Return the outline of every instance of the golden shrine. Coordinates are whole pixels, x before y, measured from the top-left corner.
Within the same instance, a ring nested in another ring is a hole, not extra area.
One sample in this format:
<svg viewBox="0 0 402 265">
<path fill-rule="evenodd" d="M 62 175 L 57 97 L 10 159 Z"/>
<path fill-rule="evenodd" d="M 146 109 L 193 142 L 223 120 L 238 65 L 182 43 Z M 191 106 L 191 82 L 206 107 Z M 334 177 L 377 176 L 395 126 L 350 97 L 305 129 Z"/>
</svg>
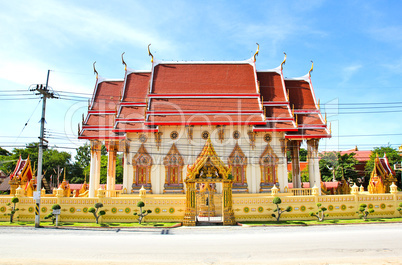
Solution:
<svg viewBox="0 0 402 265">
<path fill-rule="evenodd" d="M 397 180 L 395 176 L 395 172 L 394 172 L 389 164 L 386 154 L 381 159 L 377 153 L 374 163 L 374 168 L 371 173 L 369 182 L 368 191 L 371 193 L 390 193 L 390 187 L 392 183 L 397 183 Z"/>
</svg>

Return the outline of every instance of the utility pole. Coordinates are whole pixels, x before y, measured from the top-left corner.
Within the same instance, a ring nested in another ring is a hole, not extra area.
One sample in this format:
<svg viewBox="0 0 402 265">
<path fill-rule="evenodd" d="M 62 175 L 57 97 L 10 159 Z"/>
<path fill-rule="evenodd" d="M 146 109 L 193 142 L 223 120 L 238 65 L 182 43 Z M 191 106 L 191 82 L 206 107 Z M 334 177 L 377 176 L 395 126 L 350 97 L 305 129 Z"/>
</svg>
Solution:
<svg viewBox="0 0 402 265">
<path fill-rule="evenodd" d="M 45 115 L 46 109 L 46 98 L 57 98 L 53 92 L 48 91 L 48 86 L 50 70 L 48 70 L 46 84 L 45 86 L 37 84 L 35 88 L 30 91 L 37 91 L 36 95 L 41 95 L 43 100 L 42 109 L 41 125 L 39 141 L 38 165 L 37 176 L 37 189 L 36 193 L 35 222 L 35 227 L 38 228 L 40 227 L 40 207 L 41 193 L 42 173 L 42 169 L 43 163 L 42 165 L 43 154 L 44 142 L 48 142 L 44 138 Z"/>
</svg>

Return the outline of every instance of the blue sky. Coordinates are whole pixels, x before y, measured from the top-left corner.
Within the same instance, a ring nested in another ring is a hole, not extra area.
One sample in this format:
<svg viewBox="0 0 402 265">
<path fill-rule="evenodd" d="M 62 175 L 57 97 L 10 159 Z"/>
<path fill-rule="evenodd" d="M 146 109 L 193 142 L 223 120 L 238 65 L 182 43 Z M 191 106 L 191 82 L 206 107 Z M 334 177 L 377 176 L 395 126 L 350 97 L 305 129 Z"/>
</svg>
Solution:
<svg viewBox="0 0 402 265">
<path fill-rule="evenodd" d="M 107 78 L 123 78 L 125 72 L 119 55 L 125 51 L 125 60 L 131 69 L 150 69 L 151 64 L 147 52 L 147 44 L 152 43 L 151 48 L 155 57 L 161 60 L 241 60 L 250 58 L 256 50 L 256 42 L 260 43 L 260 53 L 257 59 L 257 70 L 265 70 L 277 67 L 283 59 L 283 51 L 289 56 L 283 71 L 286 77 L 299 77 L 305 75 L 314 61 L 312 80 L 315 92 L 332 123 L 333 139 L 320 141 L 320 150 L 344 150 L 352 148 L 356 145 L 362 150 L 369 150 L 374 146 L 382 146 L 390 144 L 394 147 L 401 145 L 402 127 L 400 118 L 402 107 L 402 22 L 400 14 L 402 2 L 398 1 L 59 1 L 38 0 L 34 1 L 1 1 L 0 22 L 0 99 L 2 113 L 0 133 L 0 146 L 22 145 L 36 140 L 39 133 L 40 106 L 34 111 L 39 99 L 19 100 L 5 100 L 11 98 L 36 98 L 21 90 L 27 90 L 31 84 L 45 83 L 47 70 L 51 68 L 50 85 L 54 90 L 84 93 L 92 93 L 96 81 L 91 68 L 94 61 L 101 76 Z M 76 140 L 77 125 L 86 109 L 87 103 L 82 101 L 48 99 L 46 125 L 52 134 L 48 144 L 73 148 L 83 143 Z M 381 103 L 399 102 L 399 104 L 352 104 L 357 103 Z M 21 131 L 32 114 L 29 124 Z M 14 93 L 8 90 L 19 90 Z"/>
</svg>

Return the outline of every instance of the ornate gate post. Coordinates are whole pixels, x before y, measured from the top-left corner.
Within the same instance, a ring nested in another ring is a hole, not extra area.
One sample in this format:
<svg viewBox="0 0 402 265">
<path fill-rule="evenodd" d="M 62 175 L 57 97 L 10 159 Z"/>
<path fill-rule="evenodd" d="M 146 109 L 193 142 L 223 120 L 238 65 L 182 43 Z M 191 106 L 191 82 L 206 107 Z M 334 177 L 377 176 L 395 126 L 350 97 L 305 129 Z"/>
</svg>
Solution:
<svg viewBox="0 0 402 265">
<path fill-rule="evenodd" d="M 196 224 L 196 195 L 195 182 L 187 182 L 186 184 L 187 188 L 186 199 L 186 207 L 183 225 L 188 226 L 195 226 Z"/>
<path fill-rule="evenodd" d="M 234 225 L 235 223 L 234 213 L 232 207 L 232 181 L 230 180 L 224 180 L 223 183 L 223 208 L 224 206 L 223 213 L 223 225 Z"/>
</svg>

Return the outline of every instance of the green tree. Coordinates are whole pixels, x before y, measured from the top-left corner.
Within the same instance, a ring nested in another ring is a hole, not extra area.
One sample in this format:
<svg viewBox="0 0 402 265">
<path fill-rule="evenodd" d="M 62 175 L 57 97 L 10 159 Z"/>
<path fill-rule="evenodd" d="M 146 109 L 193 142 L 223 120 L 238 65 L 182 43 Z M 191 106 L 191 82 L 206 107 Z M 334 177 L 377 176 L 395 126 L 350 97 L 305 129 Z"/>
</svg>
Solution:
<svg viewBox="0 0 402 265">
<path fill-rule="evenodd" d="M 100 223 L 99 222 L 99 217 L 104 215 L 107 213 L 103 210 L 101 210 L 99 209 L 103 207 L 103 204 L 99 202 L 95 204 L 94 207 L 90 207 L 88 210 L 88 212 L 92 213 L 96 219 L 96 224 Z"/>
<path fill-rule="evenodd" d="M 319 164 L 320 169 L 321 177 L 323 181 L 332 181 L 335 173 L 335 179 L 340 181 L 343 177 L 347 180 L 351 182 L 356 182 L 357 178 L 359 177 L 355 169 L 355 167 L 358 163 L 357 159 L 354 156 L 357 154 L 353 153 L 341 155 L 341 152 L 326 152 L 320 155 L 320 159 Z"/>
<path fill-rule="evenodd" d="M 270 215 L 275 218 L 276 218 L 277 222 L 281 221 L 280 220 L 281 215 L 285 212 L 290 212 L 292 208 L 289 206 L 285 209 L 279 207 L 280 203 L 281 205 L 281 201 L 280 197 L 275 197 L 273 200 L 273 202 L 276 206 L 278 208 L 274 209 L 274 212 L 278 214 L 274 214 Z"/>
<path fill-rule="evenodd" d="M 356 213 L 358 213 L 360 218 L 361 218 L 365 221 L 366 221 L 369 214 L 374 212 L 374 209 L 369 209 L 366 204 L 360 204 L 359 209 Z"/>
<path fill-rule="evenodd" d="M 327 208 L 322 206 L 322 204 L 321 203 L 317 203 L 318 211 L 314 213 L 315 212 L 310 212 L 309 214 L 310 216 L 315 217 L 317 218 L 319 222 L 321 222 L 325 219 L 323 218 L 330 216 L 327 214 L 325 214 L 325 211 L 327 211 Z"/>
<path fill-rule="evenodd" d="M 0 147 L 0 156 L 10 156 L 11 154 L 9 151 Z"/>
<path fill-rule="evenodd" d="M 89 177 L 90 171 L 90 158 L 91 154 L 90 149 L 90 144 L 86 144 L 77 148 L 77 155 L 73 158 L 75 158 L 75 163 L 70 166 L 70 170 L 75 174 L 71 174 L 72 176 L 70 180 L 71 183 L 83 183 L 85 179 L 85 176 Z M 102 144 L 101 155 L 101 162 L 100 183 L 104 185 L 107 181 L 107 168 L 108 162 L 107 151 L 106 147 Z M 119 155 L 116 159 L 116 183 L 122 183 L 123 179 L 123 171 L 122 162 Z"/>
<path fill-rule="evenodd" d="M 300 148 L 299 153 L 299 161 L 307 161 L 307 156 L 308 152 L 307 149 L 303 148 Z M 287 151 L 287 158 L 288 162 L 291 162 L 292 161 L 291 156 L 291 152 L 289 151 Z"/>
<path fill-rule="evenodd" d="M 51 219 L 54 226 L 56 220 L 58 219 L 59 214 L 55 214 L 52 212 L 53 213 L 49 213 L 47 216 L 46 215 L 44 219 Z M 53 206 L 52 204 L 52 210 L 60 210 L 61 208 L 62 207 L 58 204 L 54 204 Z M 57 221 L 56 224 L 57 226 Z"/>
<path fill-rule="evenodd" d="M 137 215 L 138 216 L 138 220 L 139 224 L 141 224 L 144 217 L 153 212 L 150 210 L 142 210 L 142 209 L 145 205 L 146 204 L 142 201 L 140 201 L 137 203 L 137 207 L 141 208 L 140 209 L 140 213 L 134 212 L 133 215 Z"/>
<path fill-rule="evenodd" d="M 13 221 L 14 216 L 17 211 L 20 211 L 18 210 L 20 209 L 16 208 L 16 206 L 19 201 L 20 200 L 16 197 L 14 197 L 11 199 L 11 203 L 7 203 L 7 205 L 10 209 L 10 213 L 4 214 L 10 216 L 10 223 L 14 222 Z"/>
<path fill-rule="evenodd" d="M 401 213 L 402 215 L 402 202 L 400 202 L 399 204 L 399 208 L 398 206 L 397 211 Z"/>
<path fill-rule="evenodd" d="M 393 166 L 393 165 L 402 161 L 402 158 L 397 150 L 389 146 L 384 146 L 386 147 L 377 147 L 372 150 L 369 160 L 366 164 L 365 168 L 366 176 L 370 176 L 371 172 L 373 171 L 374 165 L 374 161 L 376 157 L 377 153 L 379 157 L 383 157 L 385 153 L 387 157 L 390 165 Z M 400 172 L 398 172 L 397 176 L 400 176 Z"/>
</svg>

